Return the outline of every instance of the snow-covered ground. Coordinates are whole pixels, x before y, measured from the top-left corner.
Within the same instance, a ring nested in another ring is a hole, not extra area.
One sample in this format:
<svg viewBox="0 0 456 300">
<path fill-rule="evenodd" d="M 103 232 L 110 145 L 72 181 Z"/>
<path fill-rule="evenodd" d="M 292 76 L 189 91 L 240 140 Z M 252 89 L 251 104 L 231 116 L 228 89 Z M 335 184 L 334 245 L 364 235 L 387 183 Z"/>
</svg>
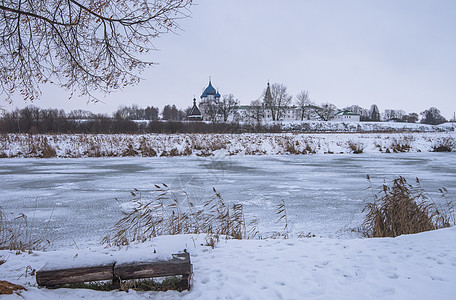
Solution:
<svg viewBox="0 0 456 300">
<path fill-rule="evenodd" d="M 4 250 L 0 252 L 0 278 L 27 287 L 20 295 L 2 296 L 8 299 L 100 299 L 179 299 L 454 299 L 456 294 L 456 227 L 397 238 L 364 239 L 350 232 L 363 220 L 362 208 L 373 198 L 365 178 L 369 173 L 375 186 L 401 175 L 411 182 L 418 176 L 424 188 L 438 202 L 438 188 L 446 187 L 451 195 L 455 195 L 456 153 L 435 153 L 429 152 L 440 139 L 454 138 L 454 133 L 396 134 L 304 135 L 298 134 L 230 135 L 149 135 L 144 139 L 156 148 L 158 154 L 175 148 L 184 149 L 183 144 L 192 146 L 192 155 L 185 157 L 134 157 L 130 158 L 36 159 L 24 158 L 0 159 L 0 205 L 8 219 L 25 212 L 37 232 L 49 225 L 48 238 L 53 242 L 46 252 L 20 253 Z M 136 188 L 143 192 L 143 197 L 150 197 L 156 183 L 165 183 L 176 190 L 185 190 L 193 200 L 202 202 L 211 196 L 211 190 L 214 186 L 227 203 L 242 203 L 248 221 L 258 216 L 260 234 L 265 238 L 272 232 L 282 230 L 283 224 L 277 223 L 276 206 L 283 199 L 286 204 L 292 239 L 234 240 L 221 239 L 214 249 L 206 246 L 205 235 L 162 236 L 142 244 L 135 244 L 127 249 L 105 248 L 98 243 L 120 216 L 130 197 L 128 192 Z M 107 260 L 130 261 L 168 257 L 184 249 L 190 252 L 194 270 L 193 286 L 190 292 L 103 292 L 63 289 L 51 290 L 38 288 L 31 270 L 38 270 L 47 265 L 79 265 Z M 71 136 L 41 136 L 60 153 L 83 153 L 86 141 L 96 141 L 103 151 L 123 151 L 130 144 L 138 150 L 144 135 Z M 8 144 L 1 144 L 0 152 L 18 153 L 27 148 L 27 136 L 7 135 Z M 246 154 L 290 154 L 291 143 L 299 149 L 306 147 L 305 140 L 315 147 L 316 155 L 241 155 Z M 385 153 L 393 144 L 406 141 L 409 153 Z M 348 143 L 363 144 L 363 154 L 353 155 Z M 213 155 L 208 157 L 196 156 L 202 152 L 201 145 L 206 145 Z M 316 234 L 311 238 L 297 238 L 299 232 Z M 227 147 L 210 148 L 219 143 Z"/>
<path fill-rule="evenodd" d="M 146 243 L 134 245 L 128 249 L 104 249 L 97 245 L 84 250 L 74 248 L 55 251 L 17 254 L 13 251 L 0 251 L 1 258 L 6 261 L 0 268 L 0 277 L 4 280 L 23 285 L 28 289 L 19 295 L 3 296 L 7 299 L 47 300 L 52 299 L 206 299 L 390 299 L 454 299 L 456 294 L 456 227 L 436 231 L 392 238 L 342 240 L 322 238 L 247 240 L 221 240 L 213 249 L 206 244 L 204 235 L 163 236 Z M 60 289 L 52 290 L 36 287 L 35 278 L 30 274 L 33 268 L 38 270 L 45 265 L 65 261 L 70 265 L 85 264 L 101 257 L 126 261 L 170 255 L 184 249 L 190 252 L 194 271 L 191 290 L 180 293 L 175 291 L 161 292 L 121 292 L 117 291 L 101 292 L 88 290 Z"/>
<path fill-rule="evenodd" d="M 431 125 L 416 123 L 388 122 L 350 122 L 328 121 L 293 121 L 289 122 L 280 122 L 281 126 L 283 130 L 302 132 L 302 131 L 307 132 L 431 132 L 454 131 L 456 126 L 456 123 L 446 123 L 439 125 Z M 274 122 L 270 122 L 269 125 L 274 125 Z"/>
<path fill-rule="evenodd" d="M 450 148 L 455 149 L 456 131 L 442 132 L 381 133 L 338 133 L 296 134 L 292 133 L 272 134 L 149 134 L 128 135 L 120 134 L 109 135 L 105 134 L 93 135 L 41 135 L 9 134 L 0 136 L 0 157 L 42 157 L 75 158 L 88 157 L 155 156 L 198 156 L 221 155 L 272 155 L 295 154 L 335 154 L 361 152 L 366 153 L 395 152 L 426 152 L 433 151 L 434 147 L 444 144 L 450 144 Z"/>
</svg>

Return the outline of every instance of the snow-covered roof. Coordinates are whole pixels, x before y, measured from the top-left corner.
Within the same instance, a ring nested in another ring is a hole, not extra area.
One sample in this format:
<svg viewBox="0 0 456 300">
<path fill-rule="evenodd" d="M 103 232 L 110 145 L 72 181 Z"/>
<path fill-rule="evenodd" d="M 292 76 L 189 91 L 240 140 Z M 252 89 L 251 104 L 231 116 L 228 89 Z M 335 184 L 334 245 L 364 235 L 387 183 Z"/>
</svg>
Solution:
<svg viewBox="0 0 456 300">
<path fill-rule="evenodd" d="M 339 111 L 339 112 L 335 114 L 335 116 L 342 115 L 349 115 L 354 116 L 358 116 L 360 115 L 346 110 L 342 110 L 344 111 Z"/>
</svg>

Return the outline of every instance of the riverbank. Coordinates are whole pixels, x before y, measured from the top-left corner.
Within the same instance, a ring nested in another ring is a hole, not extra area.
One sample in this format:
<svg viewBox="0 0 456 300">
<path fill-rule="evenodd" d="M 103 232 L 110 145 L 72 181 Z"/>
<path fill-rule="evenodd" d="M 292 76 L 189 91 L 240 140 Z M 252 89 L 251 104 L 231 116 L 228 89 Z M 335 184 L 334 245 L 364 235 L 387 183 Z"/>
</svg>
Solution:
<svg viewBox="0 0 456 300">
<path fill-rule="evenodd" d="M 225 156 L 240 155 L 283 155 L 310 154 L 381 153 L 451 151 L 456 151 L 456 132 L 421 132 L 419 133 L 359 133 L 295 134 L 290 133 L 262 134 L 141 134 L 134 135 L 120 134 L 86 134 L 37 135 L 19 134 L 8 134 L 0 136 L 0 158 L 50 158 L 119 157 L 136 156 L 140 157 L 171 156 L 206 156 L 221 155 Z"/>
</svg>

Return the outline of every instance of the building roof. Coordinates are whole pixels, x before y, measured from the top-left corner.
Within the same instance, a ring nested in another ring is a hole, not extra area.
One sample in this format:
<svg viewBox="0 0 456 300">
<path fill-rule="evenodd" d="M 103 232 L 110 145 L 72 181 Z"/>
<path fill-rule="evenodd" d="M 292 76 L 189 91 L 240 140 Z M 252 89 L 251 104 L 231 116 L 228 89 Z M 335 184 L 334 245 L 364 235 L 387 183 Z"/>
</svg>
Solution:
<svg viewBox="0 0 456 300">
<path fill-rule="evenodd" d="M 207 88 L 204 91 L 200 98 L 204 98 L 210 95 L 216 95 L 217 93 L 217 92 L 213 86 L 212 87 L 211 80 L 209 80 L 209 84 Z"/>
<path fill-rule="evenodd" d="M 270 88 L 270 85 L 268 81 L 267 86 L 267 87 L 264 98 L 264 103 L 268 104 L 272 103 L 272 99 L 273 100 Z"/>
<path fill-rule="evenodd" d="M 342 115 L 348 115 L 355 116 L 359 116 L 359 114 L 354 113 L 350 111 L 344 110 L 343 111 L 339 111 L 339 112 L 335 114 L 335 116 Z"/>
<path fill-rule="evenodd" d="M 200 111 L 196 104 L 196 100 L 194 97 L 193 102 L 193 106 L 189 113 L 187 117 L 190 118 L 201 118 L 202 116 Z"/>
</svg>

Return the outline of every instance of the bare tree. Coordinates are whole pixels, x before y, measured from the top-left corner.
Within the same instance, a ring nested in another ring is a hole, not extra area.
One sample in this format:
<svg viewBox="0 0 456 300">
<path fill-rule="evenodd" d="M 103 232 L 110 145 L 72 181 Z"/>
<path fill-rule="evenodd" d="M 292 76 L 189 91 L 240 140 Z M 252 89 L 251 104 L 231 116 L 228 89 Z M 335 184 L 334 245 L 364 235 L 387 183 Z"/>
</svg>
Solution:
<svg viewBox="0 0 456 300">
<path fill-rule="evenodd" d="M 162 112 L 162 119 L 164 120 L 175 121 L 179 120 L 179 110 L 177 109 L 175 105 L 165 105 Z"/>
<path fill-rule="evenodd" d="M 200 108 L 201 112 L 205 119 L 206 120 L 213 122 L 211 123 L 215 123 L 218 121 L 219 117 L 219 105 L 217 100 L 213 99 L 209 100 L 207 100 L 201 105 L 200 103 Z"/>
<path fill-rule="evenodd" d="M 232 94 L 228 94 L 230 95 L 225 95 L 220 99 L 216 102 L 218 102 L 219 113 L 224 122 L 227 122 L 228 118 L 231 114 L 233 114 L 234 110 L 239 104 L 239 100 L 235 99 L 234 95 Z"/>
<path fill-rule="evenodd" d="M 152 107 L 148 106 L 144 111 L 146 121 L 147 120 L 156 120 L 158 119 L 159 109 L 156 107 Z"/>
<path fill-rule="evenodd" d="M 266 108 L 270 109 L 272 116 L 273 121 L 280 120 L 283 114 L 285 108 L 290 104 L 292 100 L 292 96 L 288 95 L 286 86 L 282 84 L 275 83 L 270 86 L 268 82 L 268 86 L 264 94 L 264 103 Z"/>
<path fill-rule="evenodd" d="M 68 119 L 90 119 L 94 117 L 94 115 L 92 112 L 85 110 L 77 109 L 79 110 L 73 110 L 67 115 Z"/>
<path fill-rule="evenodd" d="M 389 109 L 385 109 L 384 113 L 383 114 L 383 119 L 387 121 L 390 120 L 398 120 L 402 119 L 403 116 L 406 115 L 405 111 L 401 110 Z"/>
<path fill-rule="evenodd" d="M 447 122 L 447 120 L 441 115 L 440 110 L 435 107 L 432 107 L 420 113 L 423 116 L 421 120 L 421 123 L 425 124 L 438 125 Z"/>
<path fill-rule="evenodd" d="M 322 106 L 314 108 L 314 112 L 323 120 L 325 121 L 329 121 L 335 114 L 337 110 L 337 107 L 333 104 L 327 102 L 322 104 L 320 105 Z"/>
<path fill-rule="evenodd" d="M 260 100 L 253 100 L 255 101 L 251 101 L 250 105 L 249 105 L 247 113 L 248 113 L 249 118 L 251 118 L 258 122 L 262 122 L 261 121 L 264 117 L 264 109 Z"/>
<path fill-rule="evenodd" d="M 309 96 L 309 92 L 305 90 L 302 90 L 296 97 L 296 104 L 298 108 L 299 106 L 300 112 L 300 118 L 302 122 L 305 118 L 309 119 L 311 114 L 312 108 L 313 105 L 314 107 L 314 103 L 310 100 Z"/>
<path fill-rule="evenodd" d="M 419 119 L 419 115 L 416 113 L 409 113 L 409 114 L 402 116 L 402 121 L 409 123 L 416 123 Z"/>
<path fill-rule="evenodd" d="M 26 100 L 32 101 L 40 95 L 39 84 L 51 83 L 71 90 L 72 94 L 77 89 L 83 95 L 88 95 L 90 100 L 97 100 L 92 93 L 97 91 L 107 93 L 125 86 L 137 83 L 140 79 L 137 75 L 145 68 L 154 62 L 146 61 L 148 52 L 155 49 L 151 43 L 153 39 L 167 32 L 174 32 L 178 27 L 177 21 L 188 16 L 192 0 L 65 0 L 1 0 L 0 6 L 0 93 L 5 95 L 7 101 L 12 102 L 12 96 L 18 92 Z"/>
</svg>

